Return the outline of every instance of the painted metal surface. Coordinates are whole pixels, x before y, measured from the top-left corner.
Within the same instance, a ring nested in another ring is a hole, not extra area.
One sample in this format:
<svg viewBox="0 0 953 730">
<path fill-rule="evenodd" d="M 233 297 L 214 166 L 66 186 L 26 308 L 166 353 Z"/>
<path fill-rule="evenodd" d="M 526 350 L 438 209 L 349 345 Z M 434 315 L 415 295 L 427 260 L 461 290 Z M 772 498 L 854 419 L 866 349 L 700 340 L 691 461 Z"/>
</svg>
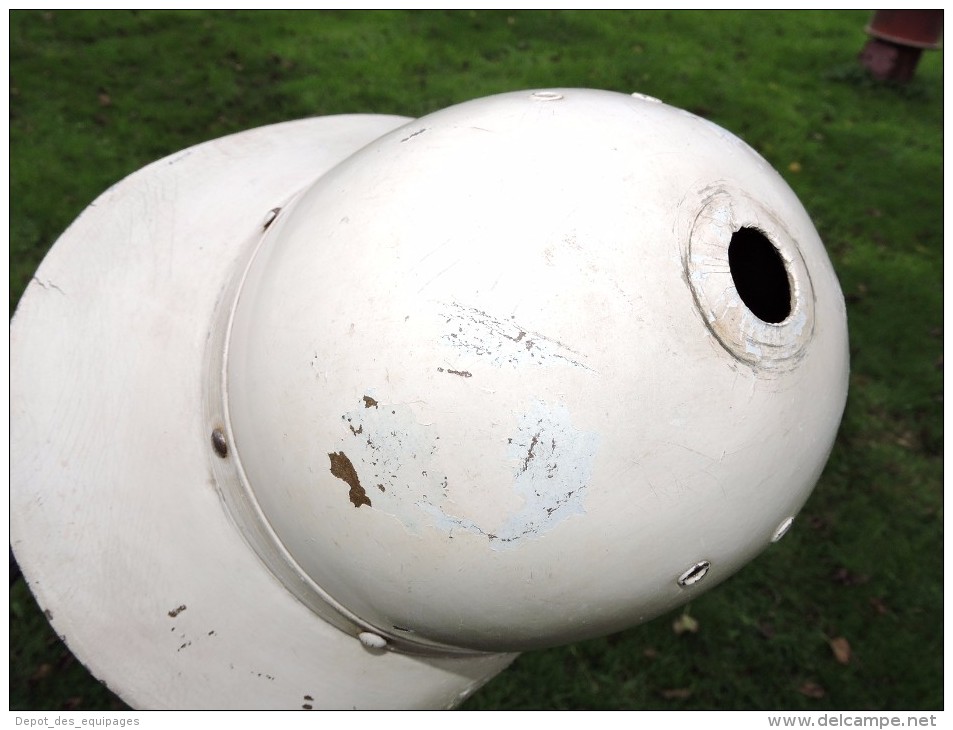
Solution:
<svg viewBox="0 0 953 730">
<path fill-rule="evenodd" d="M 559 89 L 507 94 L 462 104 L 413 121 L 391 117 L 325 118 L 263 128 L 201 146 L 148 167 L 106 193 L 64 234 L 23 299 L 12 330 L 13 544 L 37 595 L 72 648 L 130 702 L 142 706 L 446 706 L 507 665 L 514 652 L 604 634 L 645 621 L 719 583 L 789 529 L 826 462 L 846 397 L 848 361 L 845 304 L 822 243 L 793 193 L 764 160 L 738 139 L 709 122 L 641 95 Z M 778 259 L 785 292 L 778 322 L 765 322 L 746 303 L 730 251 L 744 230 Z M 62 535 L 51 551 L 36 535 Z"/>
<path fill-rule="evenodd" d="M 217 304 L 267 213 L 353 151 L 407 120 L 397 117 L 352 115 L 290 122 L 223 138 L 156 162 L 108 190 L 71 226 L 44 261 L 22 299 L 11 328 L 11 542 L 28 583 L 57 633 L 90 670 L 128 703 L 138 708 L 431 708 L 453 705 L 513 660 L 513 655 L 479 655 L 465 659 L 412 657 L 373 649 L 317 618 L 276 580 L 247 544 L 224 508 L 213 471 L 222 460 L 205 425 L 206 375 L 201 366 Z"/>
<path fill-rule="evenodd" d="M 798 512 L 823 467 L 843 408 L 847 369 L 845 306 L 822 244 L 789 187 L 754 151 L 717 126 L 658 102 L 603 92 L 558 89 L 550 96 L 516 93 L 475 101 L 432 114 L 379 139 L 310 188 L 274 222 L 247 271 L 233 310 L 224 378 L 230 435 L 240 455 L 243 487 L 296 567 L 334 601 L 392 640 L 494 651 L 523 650 L 611 632 L 659 614 L 724 579 L 771 542 L 778 525 Z M 779 323 L 763 322 L 740 300 L 727 256 L 734 231 L 759 230 L 782 259 L 790 293 L 790 314 Z M 702 560 L 710 564 L 704 579 L 680 585 L 679 576 Z"/>
</svg>

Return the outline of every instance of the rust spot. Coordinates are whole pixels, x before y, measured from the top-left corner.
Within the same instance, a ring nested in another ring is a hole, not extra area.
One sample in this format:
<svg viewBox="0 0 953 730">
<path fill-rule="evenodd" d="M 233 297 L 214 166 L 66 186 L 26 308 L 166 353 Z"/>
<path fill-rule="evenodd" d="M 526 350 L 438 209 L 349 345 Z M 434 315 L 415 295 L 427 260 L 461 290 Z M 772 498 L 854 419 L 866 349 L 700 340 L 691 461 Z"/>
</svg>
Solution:
<svg viewBox="0 0 953 730">
<path fill-rule="evenodd" d="M 312 710 L 313 708 L 314 707 L 310 704 L 303 704 L 302 707 L 303 709 L 308 710 Z"/>
<path fill-rule="evenodd" d="M 372 506 L 364 488 L 360 484 L 358 476 L 352 463 L 343 452 L 328 453 L 330 461 L 330 470 L 332 475 L 346 482 L 350 486 L 349 497 L 352 504 L 357 508 L 363 505 Z"/>
<path fill-rule="evenodd" d="M 303 698 L 304 700 L 309 701 L 313 701 L 313 697 L 309 695 L 305 695 Z"/>
<path fill-rule="evenodd" d="M 361 425 L 356 429 L 352 426 L 354 425 L 349 425 L 350 431 L 351 429 L 352 434 L 357 435 L 362 433 L 363 431 L 363 425 Z"/>
<path fill-rule="evenodd" d="M 182 612 L 186 610 L 186 605 L 183 604 L 176 608 L 168 612 L 168 616 L 173 618 L 177 616 Z"/>
<path fill-rule="evenodd" d="M 48 609 L 45 609 L 44 612 L 43 612 L 48 621 L 52 620 L 53 616 L 52 612 Z"/>
<path fill-rule="evenodd" d="M 386 490 L 383 484 L 376 484 L 377 488 L 382 492 L 385 492 Z"/>
<path fill-rule="evenodd" d="M 363 396 L 363 400 L 365 408 L 378 407 L 378 402 L 373 398 L 368 395 Z"/>
</svg>

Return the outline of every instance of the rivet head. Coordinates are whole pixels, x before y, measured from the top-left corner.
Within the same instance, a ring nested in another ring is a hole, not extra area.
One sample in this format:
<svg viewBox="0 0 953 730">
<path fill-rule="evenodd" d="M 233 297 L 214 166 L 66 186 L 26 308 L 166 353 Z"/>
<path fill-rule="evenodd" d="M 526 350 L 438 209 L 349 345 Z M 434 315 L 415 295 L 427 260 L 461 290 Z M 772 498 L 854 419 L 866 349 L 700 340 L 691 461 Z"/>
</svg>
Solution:
<svg viewBox="0 0 953 730">
<path fill-rule="evenodd" d="M 630 94 L 633 98 L 647 102 L 660 104 L 662 103 L 660 99 L 644 94 L 638 92 L 634 92 Z"/>
<path fill-rule="evenodd" d="M 696 563 L 678 577 L 677 581 L 680 587 L 687 587 L 695 584 L 704 578 L 707 574 L 711 566 L 710 561 L 704 560 Z"/>
<path fill-rule="evenodd" d="M 262 226 L 263 229 L 267 229 L 272 223 L 276 218 L 281 209 L 279 206 L 270 210 L 266 215 L 263 221 Z"/>
<path fill-rule="evenodd" d="M 387 642 L 385 638 L 371 632 L 362 632 L 357 636 L 363 646 L 369 649 L 374 649 L 378 650 L 386 648 Z"/>
<path fill-rule="evenodd" d="M 228 454 L 228 448 L 226 439 L 223 430 L 220 428 L 215 428 L 211 434 L 211 442 L 213 449 L 218 456 L 222 458 L 226 458 Z"/>
<path fill-rule="evenodd" d="M 780 523 L 773 535 L 771 541 L 776 542 L 786 535 L 793 523 L 794 519 L 793 517 L 788 517 Z"/>
</svg>

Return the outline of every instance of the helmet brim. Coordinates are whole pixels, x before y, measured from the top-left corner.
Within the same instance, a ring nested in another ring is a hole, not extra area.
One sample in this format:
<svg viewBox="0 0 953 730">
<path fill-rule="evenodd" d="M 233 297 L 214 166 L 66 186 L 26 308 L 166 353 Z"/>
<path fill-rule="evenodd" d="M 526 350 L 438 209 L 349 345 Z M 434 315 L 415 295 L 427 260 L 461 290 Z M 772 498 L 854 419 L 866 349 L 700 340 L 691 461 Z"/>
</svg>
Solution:
<svg viewBox="0 0 953 730">
<path fill-rule="evenodd" d="M 249 232 L 260 229 L 268 213 L 364 145 L 409 120 L 395 116 L 351 115 L 288 122 L 203 143 L 141 169 L 103 194 L 70 226 L 47 256 L 23 296 L 11 326 L 11 542 L 26 579 L 57 633 L 92 673 L 129 704 L 137 708 L 224 709 L 436 708 L 454 706 L 511 662 L 514 654 L 479 654 L 455 657 L 417 657 L 365 648 L 358 639 L 326 623 L 298 601 L 267 569 L 230 519 L 213 476 L 214 451 L 203 415 L 206 385 L 203 361 L 216 309 L 242 257 Z"/>
</svg>

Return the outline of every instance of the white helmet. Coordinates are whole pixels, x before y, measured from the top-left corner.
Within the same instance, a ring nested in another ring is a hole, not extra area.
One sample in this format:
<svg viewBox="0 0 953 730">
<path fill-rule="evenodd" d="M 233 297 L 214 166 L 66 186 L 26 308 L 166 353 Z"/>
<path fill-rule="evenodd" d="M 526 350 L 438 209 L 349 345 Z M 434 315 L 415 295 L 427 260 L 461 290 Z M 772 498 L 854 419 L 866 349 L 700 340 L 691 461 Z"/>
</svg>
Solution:
<svg viewBox="0 0 953 730">
<path fill-rule="evenodd" d="M 613 632 L 653 618 L 725 579 L 787 530 L 823 470 L 843 409 L 849 368 L 843 298 L 823 245 L 793 192 L 758 154 L 716 125 L 642 95 L 561 88 L 510 93 L 457 105 L 419 119 L 362 115 L 317 118 L 256 129 L 200 145 L 148 166 L 105 193 L 62 235 L 21 301 L 11 332 L 12 539 L 17 558 L 53 625 L 90 669 L 130 704 L 143 707 L 437 707 L 455 705 L 523 651 Z"/>
</svg>

